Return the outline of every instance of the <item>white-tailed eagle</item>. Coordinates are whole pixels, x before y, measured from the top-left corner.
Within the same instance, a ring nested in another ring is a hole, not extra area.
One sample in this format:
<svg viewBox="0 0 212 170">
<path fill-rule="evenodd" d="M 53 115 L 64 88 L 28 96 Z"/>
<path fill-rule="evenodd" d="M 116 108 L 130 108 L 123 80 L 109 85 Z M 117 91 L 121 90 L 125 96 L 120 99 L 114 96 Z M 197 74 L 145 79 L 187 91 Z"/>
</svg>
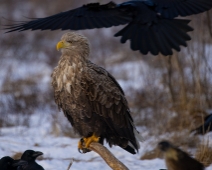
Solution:
<svg viewBox="0 0 212 170">
<path fill-rule="evenodd" d="M 105 139 L 111 146 L 116 144 L 134 155 L 139 148 L 138 139 L 139 135 L 135 128 L 128 104 L 122 89 L 112 75 L 102 68 L 88 60 L 90 50 L 87 38 L 74 32 L 68 32 L 62 36 L 61 41 L 58 42 L 57 49 L 61 49 L 62 54 L 59 61 L 58 65 L 54 70 L 52 76 L 52 83 L 54 90 L 54 94 L 55 100 L 59 108 L 60 107 L 77 133 L 81 135 L 87 149 L 92 141 L 103 143 Z M 79 150 L 83 150 L 80 141 L 79 143 Z"/>
</svg>

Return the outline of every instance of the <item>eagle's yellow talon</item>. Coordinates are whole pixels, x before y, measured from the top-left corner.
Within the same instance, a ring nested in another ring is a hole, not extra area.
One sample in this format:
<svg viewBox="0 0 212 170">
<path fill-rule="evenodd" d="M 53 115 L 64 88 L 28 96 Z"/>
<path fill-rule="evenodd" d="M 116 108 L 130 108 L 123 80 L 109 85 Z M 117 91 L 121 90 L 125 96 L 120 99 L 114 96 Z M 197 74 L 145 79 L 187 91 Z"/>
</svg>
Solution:
<svg viewBox="0 0 212 170">
<path fill-rule="evenodd" d="M 78 143 L 78 149 L 80 153 L 82 149 L 83 152 L 83 149 L 88 149 L 91 143 L 94 142 L 99 142 L 100 137 L 98 137 L 94 135 L 90 136 L 92 137 L 84 138 L 82 138 Z"/>
<path fill-rule="evenodd" d="M 85 148 L 88 148 L 92 142 L 99 142 L 99 137 L 98 137 L 94 135 L 90 136 L 92 137 L 84 138 L 85 146 Z"/>
</svg>

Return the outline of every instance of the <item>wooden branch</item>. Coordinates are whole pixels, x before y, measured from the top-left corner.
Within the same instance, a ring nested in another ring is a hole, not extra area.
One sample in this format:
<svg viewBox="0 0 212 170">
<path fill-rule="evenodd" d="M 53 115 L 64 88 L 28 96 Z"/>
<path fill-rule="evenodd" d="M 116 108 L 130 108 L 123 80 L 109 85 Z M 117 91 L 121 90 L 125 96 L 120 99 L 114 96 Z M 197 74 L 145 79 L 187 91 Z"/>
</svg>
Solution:
<svg viewBox="0 0 212 170">
<path fill-rule="evenodd" d="M 108 165 L 109 166 L 114 170 L 130 170 L 120 161 L 105 147 L 99 143 L 95 142 L 92 142 L 89 147 L 90 150 L 92 150 L 100 155 Z"/>
</svg>

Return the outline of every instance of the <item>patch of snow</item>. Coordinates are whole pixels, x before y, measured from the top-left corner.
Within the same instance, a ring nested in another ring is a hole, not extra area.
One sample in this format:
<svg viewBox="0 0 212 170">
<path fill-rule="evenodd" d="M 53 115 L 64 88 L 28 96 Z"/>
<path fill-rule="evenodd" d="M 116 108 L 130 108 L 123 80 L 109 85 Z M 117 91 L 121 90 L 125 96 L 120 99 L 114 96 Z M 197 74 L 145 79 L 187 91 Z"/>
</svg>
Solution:
<svg viewBox="0 0 212 170">
<path fill-rule="evenodd" d="M 13 127 L 8 127 L 0 128 L 0 157 L 7 156 L 5 155 L 12 156 L 16 153 L 21 152 L 21 153 L 28 149 L 32 149 L 38 151 L 42 151 L 44 154 L 42 160 L 38 160 L 36 161 L 46 169 L 44 170 L 63 170 L 67 168 L 72 159 L 74 161 L 70 170 L 77 170 L 81 169 L 86 170 L 111 170 L 97 153 L 91 152 L 84 154 L 78 153 L 77 147 L 79 139 L 75 139 L 67 137 L 61 136 L 55 136 L 51 134 L 52 127 L 52 118 L 48 115 L 35 114 L 30 117 L 30 127 L 21 126 Z M 131 170 L 153 170 L 166 169 L 165 163 L 163 159 L 144 160 L 140 160 L 141 155 L 146 151 L 154 148 L 156 146 L 152 146 L 148 143 L 154 143 L 155 139 L 156 138 L 152 137 L 140 143 L 141 147 L 138 154 L 133 155 L 127 152 L 119 147 L 114 147 L 110 148 L 107 144 L 106 146 L 111 152 Z M 206 138 L 210 136 L 210 140 L 212 137 L 212 133 L 207 133 Z M 206 168 L 206 170 L 212 170 L 212 164 L 210 167 Z M 139 130 L 143 129 L 140 126 Z"/>
<path fill-rule="evenodd" d="M 49 116 L 45 115 L 42 116 L 38 114 L 35 114 L 30 117 L 30 122 L 31 122 L 29 127 L 22 126 L 12 127 L 5 127 L 0 129 L 0 157 L 7 156 L 5 155 L 12 156 L 16 153 L 21 152 L 21 153 L 28 149 L 32 149 L 37 151 L 41 151 L 44 153 L 43 160 L 36 161 L 46 169 L 44 170 L 63 170 L 67 168 L 71 160 L 74 159 L 74 162 L 70 170 L 80 170 L 78 169 L 89 170 L 93 169 L 100 170 L 108 170 L 110 169 L 98 154 L 94 152 L 90 152 L 85 154 L 78 153 L 77 147 L 79 139 L 73 139 L 68 137 L 51 135 L 51 123 L 52 121 Z M 119 147 L 113 147 L 111 148 L 107 145 L 106 145 L 113 154 L 128 167 L 132 170 L 138 170 L 136 169 L 145 170 L 154 170 L 161 169 L 165 168 L 165 164 L 163 160 L 159 159 L 151 160 L 140 160 L 142 152 L 135 155 L 129 153 Z M 148 141 L 143 142 L 145 143 L 141 143 L 141 151 L 146 147 Z"/>
</svg>

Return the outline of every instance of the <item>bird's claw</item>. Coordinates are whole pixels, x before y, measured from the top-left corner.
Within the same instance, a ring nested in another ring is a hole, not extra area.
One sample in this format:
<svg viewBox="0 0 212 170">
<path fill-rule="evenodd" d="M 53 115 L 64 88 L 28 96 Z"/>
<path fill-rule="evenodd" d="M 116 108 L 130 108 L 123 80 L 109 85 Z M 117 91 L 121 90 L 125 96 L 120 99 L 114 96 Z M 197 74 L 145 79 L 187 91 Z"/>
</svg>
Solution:
<svg viewBox="0 0 212 170">
<path fill-rule="evenodd" d="M 78 149 L 79 153 L 86 153 L 92 151 L 86 148 L 85 147 L 85 142 L 84 138 L 81 138 L 79 142 L 78 143 Z"/>
<path fill-rule="evenodd" d="M 85 153 L 83 151 L 84 139 L 82 137 L 78 143 L 78 149 L 79 153 Z"/>
<path fill-rule="evenodd" d="M 84 153 L 82 152 L 83 150 L 82 149 L 78 148 L 78 152 L 80 153 Z"/>
</svg>

